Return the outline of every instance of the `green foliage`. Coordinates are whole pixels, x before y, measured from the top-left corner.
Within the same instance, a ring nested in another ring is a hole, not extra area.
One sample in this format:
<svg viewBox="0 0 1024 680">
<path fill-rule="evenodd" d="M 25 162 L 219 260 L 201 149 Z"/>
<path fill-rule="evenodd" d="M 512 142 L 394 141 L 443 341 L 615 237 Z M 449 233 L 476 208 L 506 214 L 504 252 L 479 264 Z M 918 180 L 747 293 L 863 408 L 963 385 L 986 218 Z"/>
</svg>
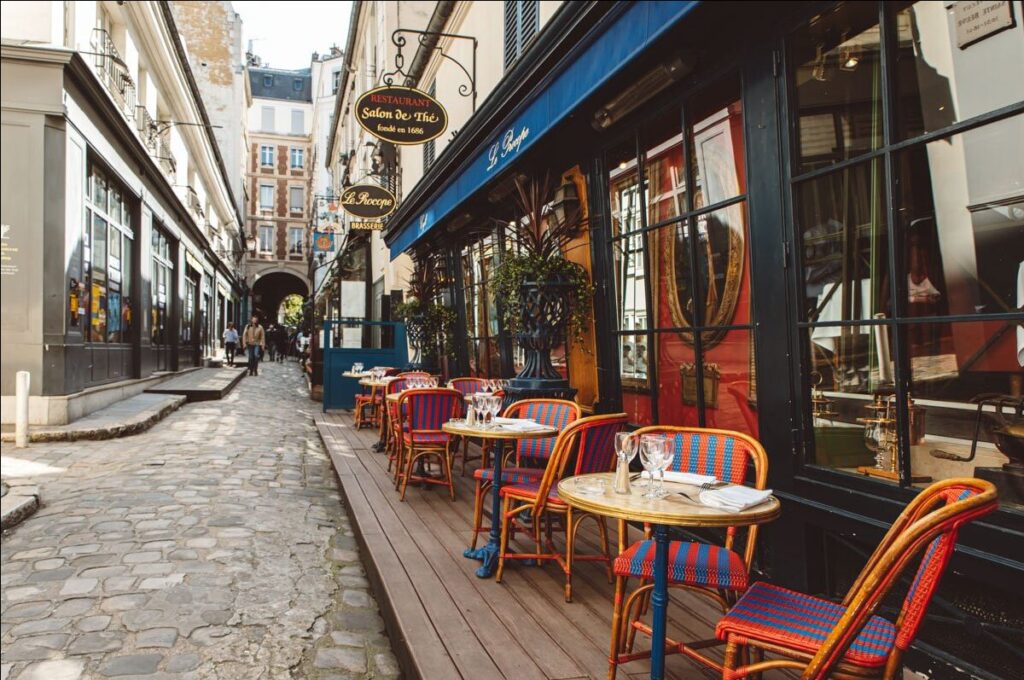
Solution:
<svg viewBox="0 0 1024 680">
<path fill-rule="evenodd" d="M 281 310 L 283 313 L 283 323 L 287 326 L 292 327 L 296 327 L 300 325 L 303 319 L 303 297 L 294 294 L 285 297 L 281 304 Z"/>
<path fill-rule="evenodd" d="M 455 311 L 437 303 L 423 304 L 418 298 L 412 298 L 395 306 L 392 311 L 395 317 L 409 324 L 411 319 L 413 323 L 421 318 L 424 325 L 426 346 L 421 348 L 427 356 L 434 354 L 438 348 L 446 355 L 450 355 L 454 353 L 453 331 L 457 316 Z"/>
<path fill-rule="evenodd" d="M 591 312 L 595 290 L 582 266 L 558 256 L 545 258 L 534 255 L 520 255 L 506 254 L 493 273 L 491 280 L 497 299 L 501 301 L 502 318 L 506 330 L 512 334 L 522 330 L 522 301 L 520 292 L 523 283 L 548 280 L 554 278 L 560 279 L 571 285 L 567 295 L 568 316 L 567 339 L 582 346 Z"/>
</svg>

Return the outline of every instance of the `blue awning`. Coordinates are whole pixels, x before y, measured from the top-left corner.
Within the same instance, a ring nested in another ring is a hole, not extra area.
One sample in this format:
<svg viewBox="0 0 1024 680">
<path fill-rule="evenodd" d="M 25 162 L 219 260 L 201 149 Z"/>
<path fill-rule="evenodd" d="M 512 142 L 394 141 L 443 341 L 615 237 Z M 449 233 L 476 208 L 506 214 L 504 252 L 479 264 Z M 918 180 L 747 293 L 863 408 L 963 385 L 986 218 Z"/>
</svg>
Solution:
<svg viewBox="0 0 1024 680">
<path fill-rule="evenodd" d="M 392 257 L 406 251 L 475 192 L 483 187 L 569 115 L 593 93 L 645 50 L 648 46 L 699 3 L 695 1 L 658 1 L 633 3 L 571 63 L 566 63 L 561 71 L 539 95 L 516 115 L 511 123 L 495 134 L 489 143 L 479 151 L 473 161 L 451 182 L 440 191 L 423 211 L 400 231 L 390 245 Z"/>
</svg>

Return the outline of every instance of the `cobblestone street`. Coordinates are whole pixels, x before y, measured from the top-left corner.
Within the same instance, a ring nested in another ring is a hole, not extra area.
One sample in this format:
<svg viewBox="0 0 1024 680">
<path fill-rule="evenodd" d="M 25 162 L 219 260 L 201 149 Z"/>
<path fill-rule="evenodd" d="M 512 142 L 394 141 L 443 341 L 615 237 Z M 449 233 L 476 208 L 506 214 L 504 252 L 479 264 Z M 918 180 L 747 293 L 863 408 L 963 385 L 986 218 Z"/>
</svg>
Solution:
<svg viewBox="0 0 1024 680">
<path fill-rule="evenodd" d="M 309 416 L 319 405 L 307 399 L 305 383 L 295 363 L 281 364 L 264 363 L 260 376 L 245 379 L 223 400 L 186 405 L 144 434 L 121 439 L 33 445 L 25 451 L 3 446 L 4 475 L 28 475 L 40 488 L 41 510 L 2 538 L 2 679 L 57 680 L 102 677 L 191 678 L 390 678 L 398 675 L 339 494 L 336 478 Z"/>
</svg>

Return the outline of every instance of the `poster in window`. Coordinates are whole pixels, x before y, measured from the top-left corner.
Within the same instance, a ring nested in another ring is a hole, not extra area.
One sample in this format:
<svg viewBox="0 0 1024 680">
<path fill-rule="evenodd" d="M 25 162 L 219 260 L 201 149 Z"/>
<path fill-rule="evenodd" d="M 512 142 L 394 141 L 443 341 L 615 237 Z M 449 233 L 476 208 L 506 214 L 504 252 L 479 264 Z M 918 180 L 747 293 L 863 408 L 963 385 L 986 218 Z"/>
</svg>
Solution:
<svg viewBox="0 0 1024 680">
<path fill-rule="evenodd" d="M 71 278 L 69 285 L 69 301 L 70 325 L 73 327 L 79 327 L 79 283 L 75 278 Z"/>
</svg>

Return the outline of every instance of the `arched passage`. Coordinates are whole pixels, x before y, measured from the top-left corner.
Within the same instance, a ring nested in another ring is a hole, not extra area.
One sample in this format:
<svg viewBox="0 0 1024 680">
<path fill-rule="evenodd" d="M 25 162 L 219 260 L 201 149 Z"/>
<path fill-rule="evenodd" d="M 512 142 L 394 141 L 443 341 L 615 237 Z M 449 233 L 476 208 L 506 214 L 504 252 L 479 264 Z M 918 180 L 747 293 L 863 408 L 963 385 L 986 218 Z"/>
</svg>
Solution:
<svg viewBox="0 0 1024 680">
<path fill-rule="evenodd" d="M 308 286 L 305 280 L 292 273 L 284 271 L 268 272 L 259 277 L 252 286 L 253 306 L 253 314 L 258 315 L 264 324 L 271 321 L 276 323 L 278 311 L 285 297 L 295 294 L 305 297 L 309 294 Z"/>
</svg>

